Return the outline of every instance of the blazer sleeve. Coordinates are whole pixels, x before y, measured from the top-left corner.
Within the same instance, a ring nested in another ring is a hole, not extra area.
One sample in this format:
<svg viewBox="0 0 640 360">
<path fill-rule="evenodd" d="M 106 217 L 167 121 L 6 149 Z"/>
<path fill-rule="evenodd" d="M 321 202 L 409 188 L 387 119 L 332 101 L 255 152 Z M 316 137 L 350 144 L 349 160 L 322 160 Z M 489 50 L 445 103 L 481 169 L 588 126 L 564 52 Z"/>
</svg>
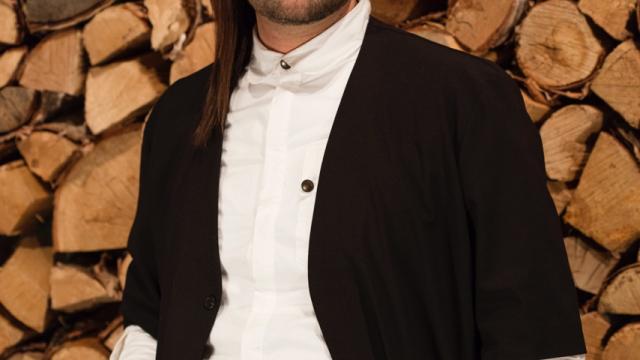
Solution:
<svg viewBox="0 0 640 360">
<path fill-rule="evenodd" d="M 480 342 L 481 360 L 539 359 L 582 354 L 586 353 L 579 315 L 577 295 L 570 271 L 562 234 L 561 222 L 546 186 L 546 176 L 541 139 L 525 108 L 518 86 L 498 65 L 486 61 L 464 88 L 470 91 L 459 98 L 457 112 L 462 115 L 459 143 L 459 163 L 474 261 L 474 300 L 476 327 Z"/>
<path fill-rule="evenodd" d="M 144 126 L 141 149 L 137 206 L 133 223 L 128 237 L 127 250 L 133 256 L 127 271 L 125 285 L 120 309 L 123 316 L 123 323 L 125 327 L 134 324 L 139 326 L 155 339 L 157 339 L 160 297 L 160 291 L 154 234 L 152 230 L 153 222 L 152 210 L 154 207 L 152 203 L 153 199 L 154 185 L 152 172 L 155 168 L 153 152 L 154 130 L 157 125 L 160 99 L 151 111 L 149 118 Z"/>
</svg>

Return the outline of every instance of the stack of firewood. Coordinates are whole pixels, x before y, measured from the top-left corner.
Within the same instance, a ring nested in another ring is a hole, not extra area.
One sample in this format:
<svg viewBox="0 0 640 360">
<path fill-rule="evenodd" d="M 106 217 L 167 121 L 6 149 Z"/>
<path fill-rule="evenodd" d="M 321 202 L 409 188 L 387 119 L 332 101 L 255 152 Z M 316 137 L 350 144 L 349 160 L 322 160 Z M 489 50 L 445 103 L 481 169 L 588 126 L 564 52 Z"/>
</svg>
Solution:
<svg viewBox="0 0 640 360">
<path fill-rule="evenodd" d="M 130 257 L 125 248 L 136 207 L 141 129 L 152 105 L 170 84 L 213 61 L 215 17 L 208 0 L 155 0 L 133 1 L 99 0 L 0 0 L 0 285 L 0 359 L 105 359 L 123 329 L 119 307 Z M 495 61 L 519 83 L 531 120 L 538 126 L 543 143 L 549 189 L 564 226 L 564 240 L 574 278 L 590 359 L 640 359 L 640 45 L 640 6 L 637 0 L 604 1 L 600 0 L 372 0 L 373 15 L 400 28 L 452 48 Z"/>
</svg>

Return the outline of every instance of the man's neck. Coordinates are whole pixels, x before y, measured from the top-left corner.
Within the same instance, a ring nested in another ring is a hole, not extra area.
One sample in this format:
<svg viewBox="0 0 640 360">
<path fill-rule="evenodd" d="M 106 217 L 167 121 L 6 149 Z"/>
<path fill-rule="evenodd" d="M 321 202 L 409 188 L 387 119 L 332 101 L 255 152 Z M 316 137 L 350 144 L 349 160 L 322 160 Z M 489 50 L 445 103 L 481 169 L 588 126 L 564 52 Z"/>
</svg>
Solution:
<svg viewBox="0 0 640 360">
<path fill-rule="evenodd" d="M 344 16 L 357 4 L 357 0 L 351 0 L 341 8 L 323 19 L 313 23 L 298 25 L 285 25 L 274 22 L 261 15 L 257 14 L 256 21 L 258 36 L 263 44 L 270 49 L 282 53 L 287 53 L 311 39 L 325 30 Z"/>
</svg>

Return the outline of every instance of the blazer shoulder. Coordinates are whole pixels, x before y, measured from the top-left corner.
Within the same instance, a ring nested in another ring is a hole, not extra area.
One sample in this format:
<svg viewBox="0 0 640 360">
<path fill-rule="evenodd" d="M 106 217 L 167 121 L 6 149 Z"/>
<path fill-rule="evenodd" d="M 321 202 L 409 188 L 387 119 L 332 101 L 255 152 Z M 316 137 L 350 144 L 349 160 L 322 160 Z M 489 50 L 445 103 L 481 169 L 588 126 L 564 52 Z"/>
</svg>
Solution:
<svg viewBox="0 0 640 360">
<path fill-rule="evenodd" d="M 407 31 L 385 23 L 372 17 L 372 27 L 378 39 L 380 59 L 386 59 L 387 63 L 382 65 L 388 69 L 393 69 L 411 75 L 405 78 L 423 82 L 427 79 L 434 85 L 440 88 L 453 86 L 464 92 L 464 87 L 470 82 L 504 81 L 506 79 L 511 79 L 505 71 L 497 64 L 490 60 L 466 52 L 451 48 Z M 421 83 L 422 89 L 427 84 Z"/>
<path fill-rule="evenodd" d="M 211 63 L 194 72 L 175 81 L 166 88 L 155 102 L 152 108 L 150 116 L 148 120 L 148 125 L 153 125 L 155 134 L 164 132 L 173 133 L 180 128 L 187 128 L 191 126 L 194 120 L 206 93 L 206 85 L 208 81 L 212 66 Z"/>
</svg>

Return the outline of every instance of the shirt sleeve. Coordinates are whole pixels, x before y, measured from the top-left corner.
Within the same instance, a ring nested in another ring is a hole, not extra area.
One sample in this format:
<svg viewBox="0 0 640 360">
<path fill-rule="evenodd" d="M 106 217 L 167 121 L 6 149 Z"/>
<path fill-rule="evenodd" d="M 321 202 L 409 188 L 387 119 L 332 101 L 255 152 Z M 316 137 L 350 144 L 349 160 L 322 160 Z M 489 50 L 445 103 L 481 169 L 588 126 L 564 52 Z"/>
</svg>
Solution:
<svg viewBox="0 0 640 360">
<path fill-rule="evenodd" d="M 498 65 L 480 58 L 483 64 L 469 72 L 462 91 L 456 98 L 459 128 L 458 158 L 474 264 L 474 299 L 476 330 L 480 340 L 481 360 L 542 359 L 586 353 L 579 315 L 579 305 L 563 242 L 562 225 L 547 188 L 542 143 L 538 130 L 526 111 L 518 86 Z"/>
<path fill-rule="evenodd" d="M 585 360 L 586 358 L 586 354 L 582 354 L 578 355 L 568 356 L 552 358 L 542 359 L 545 360 Z"/>
<path fill-rule="evenodd" d="M 125 328 L 121 336 L 116 343 L 110 355 L 109 360 L 152 360 L 156 358 L 156 353 L 157 341 L 141 327 L 137 325 L 128 325 Z"/>
</svg>

